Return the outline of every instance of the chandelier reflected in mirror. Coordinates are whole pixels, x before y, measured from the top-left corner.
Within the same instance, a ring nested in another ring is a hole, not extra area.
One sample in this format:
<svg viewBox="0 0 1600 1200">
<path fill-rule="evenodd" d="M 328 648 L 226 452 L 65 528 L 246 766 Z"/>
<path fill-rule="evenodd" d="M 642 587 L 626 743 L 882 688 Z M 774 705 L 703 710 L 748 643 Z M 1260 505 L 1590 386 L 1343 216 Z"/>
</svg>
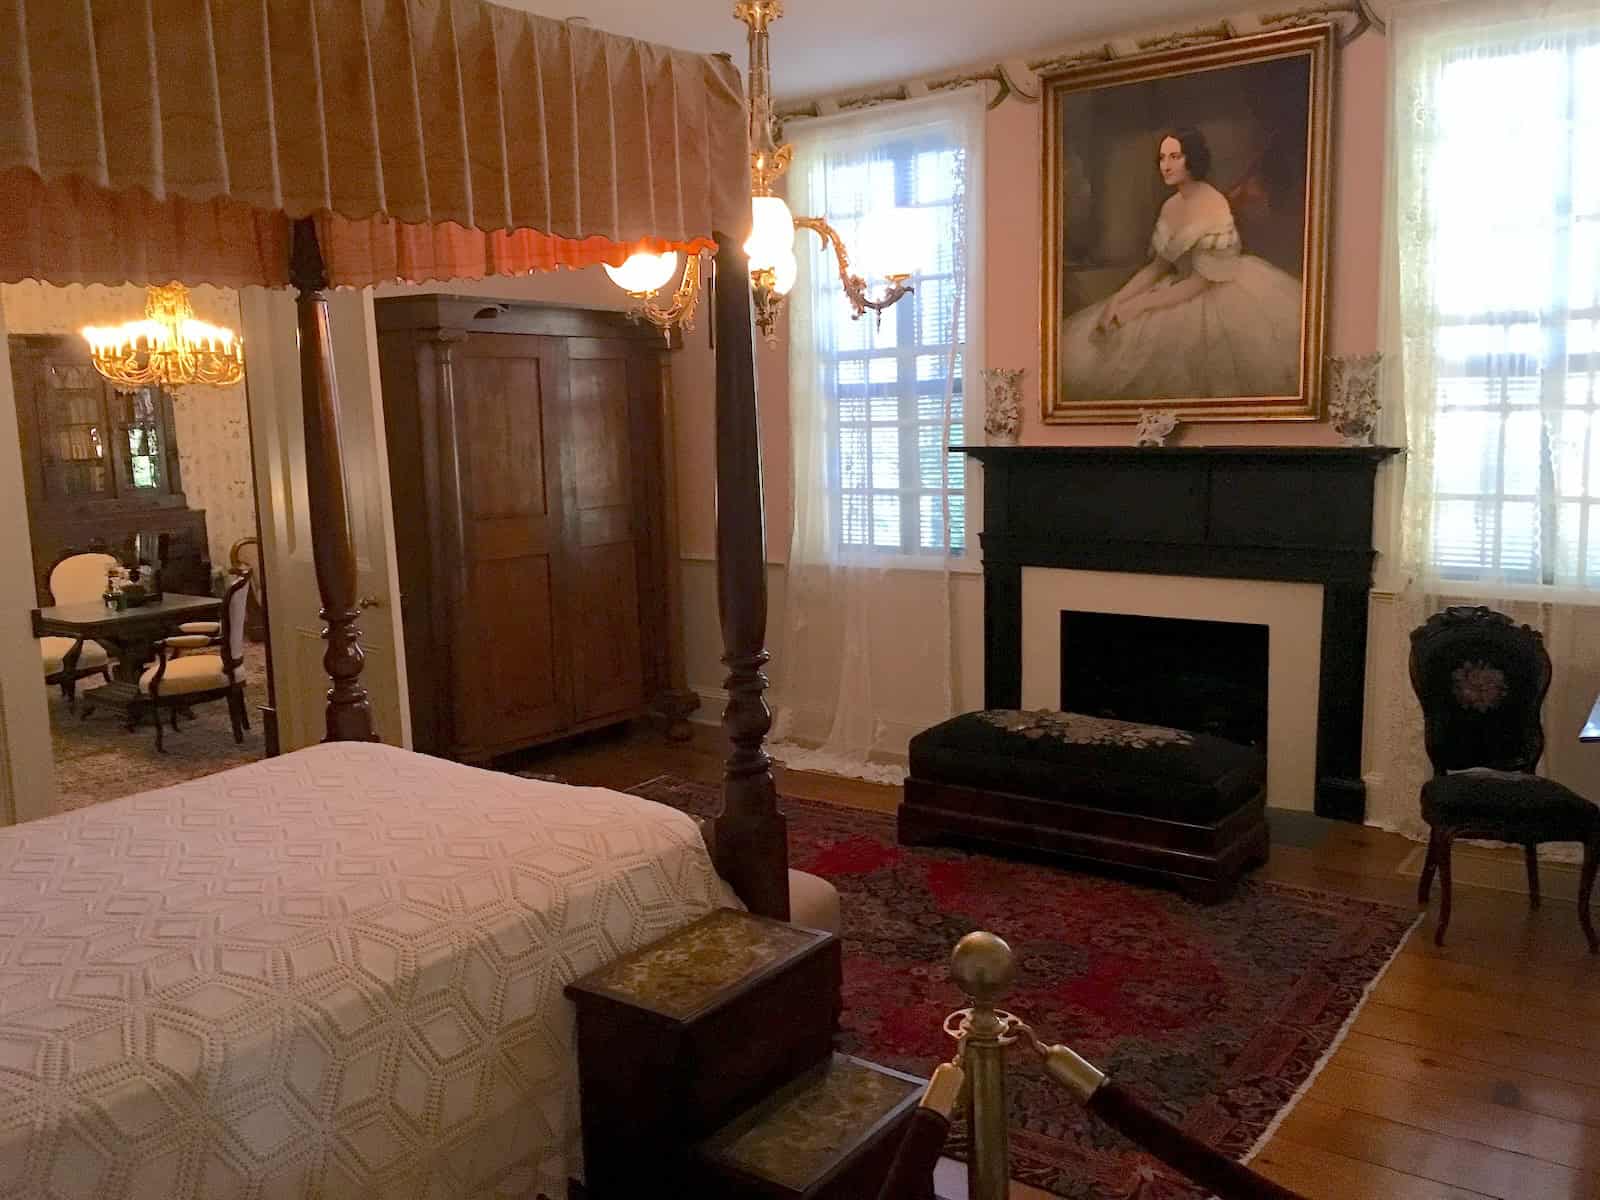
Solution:
<svg viewBox="0 0 1600 1200">
<path fill-rule="evenodd" d="M 243 341 L 231 330 L 196 320 L 187 287 L 177 282 L 148 289 L 144 319 L 109 327 L 86 326 L 81 332 L 88 344 L 94 368 L 116 387 L 132 390 L 153 386 L 173 390 L 194 384 L 221 387 L 238 383 L 243 377 Z"/>
<path fill-rule="evenodd" d="M 785 200 L 774 192 L 774 185 L 788 171 L 794 147 L 778 143 L 772 106 L 768 26 L 783 14 L 783 0 L 736 0 L 732 14 L 748 26 L 749 137 L 752 192 L 752 229 L 742 248 L 748 258 L 757 324 L 769 344 L 775 343 L 777 320 L 799 274 L 794 240 L 797 228 L 813 231 L 834 254 L 841 286 L 857 320 L 868 311 L 880 314 L 913 290 L 909 282 L 922 240 L 910 231 L 921 230 L 917 209 L 897 209 L 879 222 L 880 230 L 870 247 L 888 286 L 880 296 L 871 296 L 867 279 L 852 269 L 850 255 L 840 234 L 822 217 L 794 216 Z M 690 329 L 699 289 L 699 258 L 689 258 L 670 304 L 660 305 L 656 299 L 677 273 L 677 256 L 641 253 L 632 256 L 619 268 L 605 268 L 614 282 L 640 303 L 633 312 L 670 335 L 674 328 Z"/>
</svg>

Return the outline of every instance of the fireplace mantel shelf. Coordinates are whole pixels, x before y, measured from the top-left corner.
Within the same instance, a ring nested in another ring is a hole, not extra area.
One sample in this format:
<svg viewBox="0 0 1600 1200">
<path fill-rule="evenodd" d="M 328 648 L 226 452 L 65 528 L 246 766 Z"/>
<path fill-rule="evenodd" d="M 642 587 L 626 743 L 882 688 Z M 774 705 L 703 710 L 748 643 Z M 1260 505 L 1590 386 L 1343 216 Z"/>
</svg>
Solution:
<svg viewBox="0 0 1600 1200">
<path fill-rule="evenodd" d="M 1360 819 L 1364 809 L 1360 756 L 1368 593 L 1371 585 L 1374 481 L 1379 464 L 1401 451 L 1393 447 L 1200 446 L 1161 447 L 953 446 L 984 464 L 985 694 L 987 707 L 1010 708 L 1020 704 L 1022 570 L 1039 568 L 1315 583 L 1323 588 L 1318 720 L 1316 811 L 1324 815 Z"/>
</svg>

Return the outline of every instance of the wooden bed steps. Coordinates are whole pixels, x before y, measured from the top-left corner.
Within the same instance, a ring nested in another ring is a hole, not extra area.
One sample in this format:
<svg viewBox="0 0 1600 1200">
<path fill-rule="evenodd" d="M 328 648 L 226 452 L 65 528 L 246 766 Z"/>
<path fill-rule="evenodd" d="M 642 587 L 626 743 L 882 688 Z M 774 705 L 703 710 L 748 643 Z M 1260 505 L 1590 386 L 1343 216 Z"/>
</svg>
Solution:
<svg viewBox="0 0 1600 1200">
<path fill-rule="evenodd" d="M 586 1185 L 572 1191 L 593 1200 L 633 1200 L 640 1195 L 813 1196 L 860 1194 L 861 1181 L 885 1170 L 893 1153 L 893 1132 L 917 1101 L 922 1081 L 832 1052 L 840 995 L 840 945 L 836 935 L 723 908 L 567 986 L 576 1007 Z M 851 1106 L 862 1117 L 845 1128 L 831 1126 L 822 1114 Z"/>
<path fill-rule="evenodd" d="M 895 1135 L 920 1101 L 926 1081 L 858 1058 L 835 1054 L 744 1113 L 694 1149 L 690 1194 L 705 1200 L 727 1200 L 755 1196 L 802 1200 L 862 1200 L 876 1195 L 889 1170 L 901 1140 Z"/>
</svg>

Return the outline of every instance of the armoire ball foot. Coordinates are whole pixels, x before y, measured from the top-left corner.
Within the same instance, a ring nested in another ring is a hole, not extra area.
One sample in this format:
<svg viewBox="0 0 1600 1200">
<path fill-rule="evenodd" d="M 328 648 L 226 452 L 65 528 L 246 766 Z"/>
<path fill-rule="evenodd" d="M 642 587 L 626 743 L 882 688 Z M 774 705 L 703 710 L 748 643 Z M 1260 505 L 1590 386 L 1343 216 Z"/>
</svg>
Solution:
<svg viewBox="0 0 1600 1200">
<path fill-rule="evenodd" d="M 618 313 L 443 295 L 382 299 L 375 304 L 415 748 L 476 763 L 562 736 L 651 715 L 670 731 L 686 714 L 682 656 L 677 644 L 676 543 L 666 439 L 671 427 L 666 347 L 659 333 Z"/>
</svg>

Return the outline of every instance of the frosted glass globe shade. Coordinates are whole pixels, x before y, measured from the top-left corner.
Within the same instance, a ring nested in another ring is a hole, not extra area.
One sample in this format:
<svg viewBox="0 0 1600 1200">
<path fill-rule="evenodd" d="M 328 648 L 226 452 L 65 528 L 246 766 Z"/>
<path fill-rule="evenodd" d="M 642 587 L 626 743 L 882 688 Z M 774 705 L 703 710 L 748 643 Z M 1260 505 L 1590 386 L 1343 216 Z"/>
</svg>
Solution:
<svg viewBox="0 0 1600 1200">
<path fill-rule="evenodd" d="M 932 214 L 924 208 L 903 207 L 876 210 L 863 220 L 860 227 L 860 245 L 851 249 L 869 279 L 886 279 L 892 276 L 912 276 L 931 267 L 935 241 Z"/>
<path fill-rule="evenodd" d="M 791 250 L 778 260 L 774 268 L 775 280 L 773 290 L 778 296 L 785 296 L 791 291 L 795 284 L 798 272 L 798 256 Z"/>
<path fill-rule="evenodd" d="M 759 196 L 752 199 L 752 232 L 742 248 L 749 259 L 749 270 L 754 271 L 770 268 L 782 263 L 785 255 L 792 255 L 795 233 L 792 214 L 784 199 L 774 196 Z"/>
<path fill-rule="evenodd" d="M 613 283 L 631 294 L 644 295 L 657 292 L 674 278 L 678 269 L 679 255 L 675 252 L 660 254 L 638 252 L 629 256 L 620 268 L 605 264 L 604 268 Z"/>
</svg>

